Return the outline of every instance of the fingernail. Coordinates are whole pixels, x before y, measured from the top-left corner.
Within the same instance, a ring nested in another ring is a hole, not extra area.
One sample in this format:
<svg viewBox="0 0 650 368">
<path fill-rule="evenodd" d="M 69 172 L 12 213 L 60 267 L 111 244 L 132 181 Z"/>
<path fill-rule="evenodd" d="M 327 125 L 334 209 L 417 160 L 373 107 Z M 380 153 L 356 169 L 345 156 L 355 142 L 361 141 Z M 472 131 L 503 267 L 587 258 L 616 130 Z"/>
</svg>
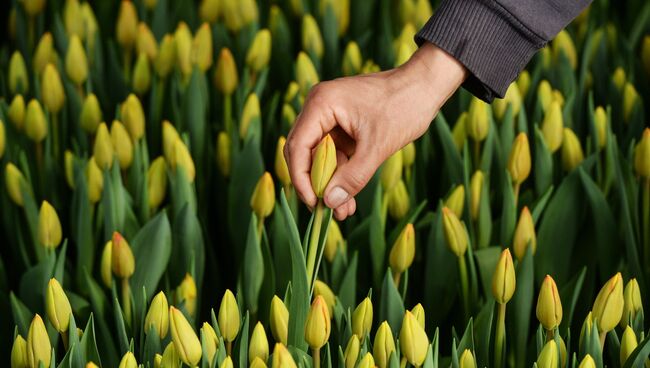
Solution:
<svg viewBox="0 0 650 368">
<path fill-rule="evenodd" d="M 341 187 L 337 186 L 332 189 L 327 196 L 328 204 L 330 208 L 336 208 L 343 204 L 348 198 L 349 194 Z"/>
</svg>

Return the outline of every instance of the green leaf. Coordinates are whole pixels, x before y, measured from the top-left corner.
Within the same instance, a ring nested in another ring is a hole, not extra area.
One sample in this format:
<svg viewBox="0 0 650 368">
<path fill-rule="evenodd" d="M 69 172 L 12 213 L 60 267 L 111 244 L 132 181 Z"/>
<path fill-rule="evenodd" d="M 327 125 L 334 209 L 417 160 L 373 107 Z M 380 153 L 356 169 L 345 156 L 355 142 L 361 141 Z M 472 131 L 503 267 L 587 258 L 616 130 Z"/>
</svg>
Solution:
<svg viewBox="0 0 650 368">
<path fill-rule="evenodd" d="M 358 252 L 355 252 L 347 268 L 339 289 L 338 288 L 337 296 L 344 309 L 353 308 L 355 307 L 355 302 L 357 287 L 357 272 L 358 256 Z"/>
<path fill-rule="evenodd" d="M 381 289 L 381 298 L 379 314 L 379 321 L 388 321 L 394 336 L 398 336 L 401 326 L 403 318 L 405 312 L 405 308 L 401 297 L 395 285 L 390 269 L 387 269 Z"/>
<path fill-rule="evenodd" d="M 257 219 L 255 214 L 251 214 L 248 231 L 246 246 L 244 253 L 243 264 L 243 288 L 245 301 L 247 309 L 255 316 L 258 310 L 259 298 L 264 276 L 264 263 L 261 248 L 260 239 L 257 233 Z"/>
<path fill-rule="evenodd" d="M 637 347 L 628 358 L 624 364 L 623 368 L 643 367 L 644 363 L 647 359 L 647 358 L 650 353 L 650 336 L 647 336 Z"/>
<path fill-rule="evenodd" d="M 477 366 L 485 367 L 490 366 L 490 361 L 489 359 L 491 350 L 490 350 L 492 326 L 494 317 L 495 303 L 491 300 L 484 304 L 476 319 L 474 331 L 475 349 L 475 354 L 477 362 Z"/>
<path fill-rule="evenodd" d="M 385 224 L 383 218 L 383 199 L 382 197 L 383 191 L 380 185 L 377 185 L 375 189 L 371 214 L 370 215 L 369 231 L 370 247 L 370 255 L 372 264 L 373 276 L 373 284 L 378 285 L 385 268 L 384 269 L 386 251 L 385 228 Z"/>
<path fill-rule="evenodd" d="M 547 147 L 540 129 L 535 125 L 534 154 L 534 160 L 533 167 L 535 190 L 538 195 L 545 193 L 552 184 L 553 172 L 553 163 L 552 154 Z"/>
<path fill-rule="evenodd" d="M 192 211 L 189 202 L 185 204 L 174 218 L 172 236 L 172 241 L 171 258 L 175 261 L 169 263 L 168 274 L 173 283 L 178 285 L 188 272 L 192 274 L 198 290 L 201 289 L 205 267 L 205 247 L 202 228 L 196 214 Z"/>
<path fill-rule="evenodd" d="M 532 249 L 528 247 L 522 261 L 518 263 L 516 276 L 517 286 L 513 297 L 508 305 L 507 312 L 508 316 L 506 320 L 508 325 L 507 331 L 511 333 L 514 348 L 515 362 L 515 366 L 524 366 L 526 361 L 527 344 L 529 339 L 529 328 L 535 288 L 534 281 L 534 267 Z"/>
<path fill-rule="evenodd" d="M 75 183 L 75 189 L 72 196 L 71 220 L 70 224 L 72 228 L 72 238 L 77 252 L 76 263 L 76 281 L 81 284 L 83 277 L 83 270 L 85 269 L 92 273 L 94 260 L 94 245 L 92 235 L 92 217 L 86 182 L 85 175 L 77 175 Z"/>
<path fill-rule="evenodd" d="M 502 248 L 498 246 L 494 246 L 474 251 L 482 288 L 488 296 L 488 299 L 492 300 L 492 295 L 490 291 L 492 290 L 492 277 L 502 251 Z"/>
<path fill-rule="evenodd" d="M 27 335 L 31 321 L 33 317 L 33 313 L 19 300 L 12 291 L 9 296 L 10 303 L 11 307 L 13 320 L 16 325 L 20 334 L 26 339 Z"/>
<path fill-rule="evenodd" d="M 583 267 L 580 273 L 576 274 L 574 278 L 560 289 L 559 293 L 563 306 L 563 316 L 560 328 L 562 330 L 568 329 L 571 325 L 573 316 L 586 274 L 587 268 Z"/>
<path fill-rule="evenodd" d="M 56 261 L 56 256 L 54 252 L 50 250 L 46 255 L 38 264 L 30 268 L 24 273 L 20 279 L 19 290 L 18 294 L 23 302 L 32 310 L 38 311 L 40 310 L 44 310 L 44 297 L 46 288 L 50 278 L 52 278 Z"/>
<path fill-rule="evenodd" d="M 462 170 L 463 166 L 461 157 L 455 145 L 448 125 L 442 113 L 438 113 L 434 122 L 435 127 L 443 150 L 444 159 L 439 162 L 443 162 L 448 173 L 449 174 L 451 183 L 463 183 L 463 174 Z"/>
</svg>

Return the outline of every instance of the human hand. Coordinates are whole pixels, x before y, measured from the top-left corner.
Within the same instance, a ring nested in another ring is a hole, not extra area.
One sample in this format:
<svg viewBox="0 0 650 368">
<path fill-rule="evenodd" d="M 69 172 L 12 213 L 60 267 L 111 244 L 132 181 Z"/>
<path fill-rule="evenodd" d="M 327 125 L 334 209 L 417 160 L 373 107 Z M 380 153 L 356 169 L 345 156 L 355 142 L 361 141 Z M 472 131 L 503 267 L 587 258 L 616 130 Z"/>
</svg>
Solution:
<svg viewBox="0 0 650 368">
<path fill-rule="evenodd" d="M 310 170 L 313 150 L 325 135 L 330 134 L 335 143 L 337 151 L 337 168 L 325 191 L 324 204 L 333 209 L 335 217 L 341 221 L 356 211 L 355 195 L 363 189 L 380 165 L 391 155 L 423 134 L 443 104 L 463 82 L 467 74 L 466 70 L 456 59 L 432 44 L 426 44 L 417 51 L 408 62 L 397 68 L 383 72 L 337 79 L 319 83 L 312 88 L 296 121 L 287 139 L 284 152 L 293 184 L 301 200 L 311 207 L 316 206 L 317 198 L 310 183 Z"/>
</svg>

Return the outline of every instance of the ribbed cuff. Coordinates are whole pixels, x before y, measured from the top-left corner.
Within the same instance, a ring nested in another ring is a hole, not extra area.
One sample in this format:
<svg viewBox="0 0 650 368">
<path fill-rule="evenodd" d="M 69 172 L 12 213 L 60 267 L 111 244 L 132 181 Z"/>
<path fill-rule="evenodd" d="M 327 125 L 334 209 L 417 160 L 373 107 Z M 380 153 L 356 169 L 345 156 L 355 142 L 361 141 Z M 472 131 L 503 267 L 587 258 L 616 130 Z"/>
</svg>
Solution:
<svg viewBox="0 0 650 368">
<path fill-rule="evenodd" d="M 427 23 L 418 33 L 415 38 L 419 46 L 426 40 L 443 49 L 462 63 L 471 74 L 462 86 L 485 102 L 490 102 L 496 97 L 503 97 L 509 85 L 518 75 L 538 49 L 544 46 L 546 41 L 531 31 L 494 0 L 443 0 Z"/>
</svg>

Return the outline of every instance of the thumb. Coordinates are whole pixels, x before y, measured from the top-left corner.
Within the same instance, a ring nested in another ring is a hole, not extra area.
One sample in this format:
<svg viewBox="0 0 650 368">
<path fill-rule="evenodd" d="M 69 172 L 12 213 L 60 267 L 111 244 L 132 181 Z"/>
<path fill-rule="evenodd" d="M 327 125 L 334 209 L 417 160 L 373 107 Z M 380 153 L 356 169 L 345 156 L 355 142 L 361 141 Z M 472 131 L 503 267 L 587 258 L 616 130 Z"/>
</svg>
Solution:
<svg viewBox="0 0 650 368">
<path fill-rule="evenodd" d="M 369 153 L 369 149 L 362 149 L 358 146 L 357 149 L 348 161 L 339 166 L 332 177 L 325 192 L 324 200 L 326 205 L 330 208 L 337 208 L 359 193 L 365 187 L 376 171 L 380 164 L 380 160 L 377 160 L 374 156 Z"/>
</svg>

